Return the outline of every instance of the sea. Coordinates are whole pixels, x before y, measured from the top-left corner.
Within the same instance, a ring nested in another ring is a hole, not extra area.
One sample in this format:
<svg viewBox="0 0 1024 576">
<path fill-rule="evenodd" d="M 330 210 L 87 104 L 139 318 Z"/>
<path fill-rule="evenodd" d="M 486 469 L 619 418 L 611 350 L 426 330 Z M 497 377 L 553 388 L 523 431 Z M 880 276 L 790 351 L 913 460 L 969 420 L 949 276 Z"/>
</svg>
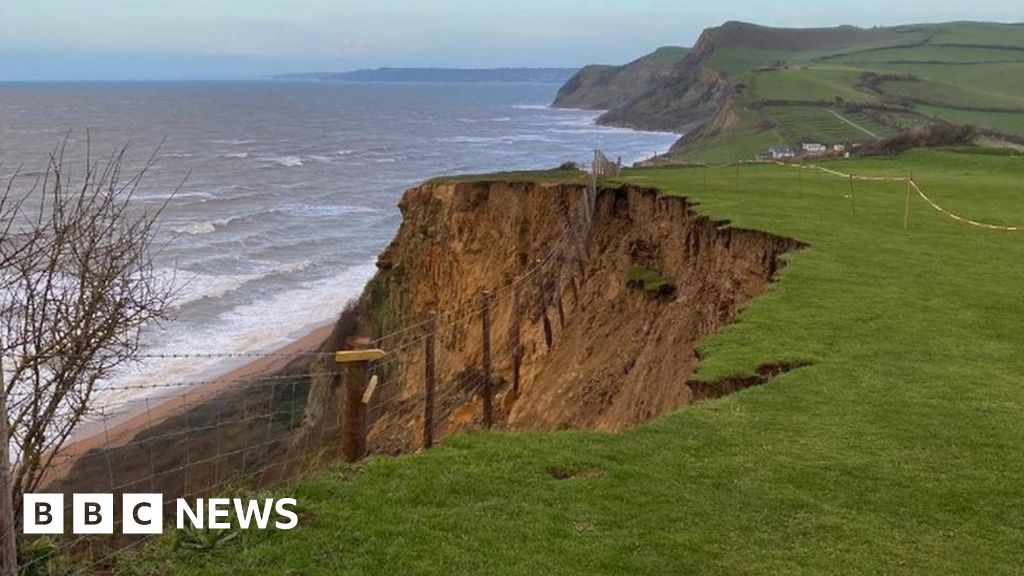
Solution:
<svg viewBox="0 0 1024 576">
<path fill-rule="evenodd" d="M 679 135 L 596 126 L 597 112 L 550 108 L 557 84 L 341 83 L 253 81 L 237 82 L 0 84 L 0 177 L 19 171 L 18 186 L 26 186 L 44 170 L 49 153 L 66 140 L 68 165 L 81 167 L 87 148 L 95 160 L 127 143 L 129 169 L 154 159 L 135 197 L 141 207 L 154 208 L 168 202 L 162 216 L 162 239 L 168 243 L 157 259 L 162 274 L 173 277 L 181 289 L 169 320 L 146 327 L 143 334 L 146 359 L 114 376 L 102 401 L 111 413 L 157 390 L 124 386 L 201 382 L 244 362 L 244 358 L 194 357 L 198 354 L 260 353 L 270 351 L 334 319 L 374 273 L 376 255 L 387 245 L 401 222 L 397 204 L 405 189 L 439 175 L 556 167 L 566 161 L 587 162 L 595 148 L 629 163 L 665 151 Z"/>
</svg>

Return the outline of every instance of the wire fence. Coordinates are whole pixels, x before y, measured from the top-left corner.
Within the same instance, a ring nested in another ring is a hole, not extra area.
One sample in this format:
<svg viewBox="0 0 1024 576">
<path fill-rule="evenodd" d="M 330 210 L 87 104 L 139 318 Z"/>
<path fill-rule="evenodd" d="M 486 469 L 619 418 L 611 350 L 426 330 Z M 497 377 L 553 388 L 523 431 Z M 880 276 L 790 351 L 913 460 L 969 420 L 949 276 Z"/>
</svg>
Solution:
<svg viewBox="0 0 1024 576">
<path fill-rule="evenodd" d="M 347 366 L 333 362 L 337 351 L 320 349 L 300 351 L 223 351 L 196 353 L 139 354 L 138 359 L 188 359 L 303 360 L 304 370 L 202 380 L 105 384 L 95 391 L 102 395 L 141 394 L 129 414 L 100 413 L 90 424 L 95 432 L 55 453 L 46 469 L 42 485 L 46 492 L 65 494 L 65 520 L 70 528 L 73 493 L 87 493 L 129 493 L 160 493 L 168 510 L 178 499 L 212 495 L 230 486 L 271 487 L 344 456 L 346 417 L 353 403 L 345 396 Z M 481 321 L 498 310 L 510 308 L 528 290 L 533 300 L 551 305 L 558 282 L 579 256 L 579 245 L 591 225 L 593 207 L 584 207 L 567 220 L 562 233 L 513 278 L 490 288 L 488 300 L 472 300 L 456 304 L 363 342 L 361 347 L 381 347 L 387 354 L 365 366 L 374 383 L 372 393 L 364 395 L 362 434 L 372 453 L 405 453 L 422 448 L 425 439 L 483 425 L 482 414 L 472 414 L 453 426 L 450 421 L 456 413 L 479 398 L 483 389 L 505 394 L 504 380 L 492 391 L 478 362 L 448 353 L 445 345 L 436 347 L 437 395 L 428 418 L 426 408 L 428 397 L 422 384 L 427 342 L 465 340 L 481 330 Z M 115 521 L 115 535 L 64 537 L 46 554 L 22 564 L 22 571 L 31 571 L 59 558 L 76 558 L 76 574 L 102 569 L 106 573 L 120 573 L 111 558 L 144 542 L 147 537 L 117 535 L 120 519 Z M 519 348 L 503 333 L 501 343 L 489 352 L 493 365 L 504 364 Z M 33 392 L 14 390 L 6 398 L 13 405 L 34 401 Z M 596 197 L 596 179 L 592 179 L 582 203 Z M 487 422 L 504 419 L 489 413 Z M 368 382 L 355 383 L 364 390 Z M 512 312 L 502 312 L 511 321 Z"/>
<path fill-rule="evenodd" d="M 139 382 L 104 386 L 103 393 L 173 391 L 180 392 L 162 400 L 144 399 L 129 421 L 117 421 L 110 414 L 101 417 L 102 431 L 57 453 L 46 473 L 45 491 L 65 493 L 163 493 L 167 509 L 179 498 L 196 498 L 242 484 L 255 488 L 272 487 L 343 457 L 347 419 L 357 410 L 365 452 L 383 454 L 410 452 L 429 446 L 431 441 L 457 432 L 506 423 L 520 363 L 527 349 L 540 355 L 564 320 L 563 303 L 569 293 L 566 281 L 583 274 L 580 258 L 586 258 L 587 237 L 593 225 L 597 183 L 593 178 L 575 214 L 567 220 L 563 230 L 529 265 L 497 286 L 480 287 L 481 296 L 408 321 L 396 329 L 363 340 L 362 348 L 382 348 L 384 357 L 364 362 L 366 380 L 352 382 L 349 367 L 335 362 L 337 351 L 324 349 L 289 352 L 220 352 L 142 355 L 146 358 L 187 358 L 304 359 L 303 369 L 252 376 L 160 383 Z M 111 558 L 138 546 L 146 538 L 123 536 L 81 536 L 62 539 L 49 554 L 30 561 L 38 565 L 65 555 L 78 558 L 77 574 L 102 569 L 107 573 L 122 573 Z M 905 181 L 937 211 L 968 223 L 999 230 L 1018 229 L 984 224 L 955 216 L 931 201 L 912 178 L 853 176 L 826 167 L 802 165 L 838 177 L 877 181 Z M 356 407 L 344 390 L 357 385 L 361 400 Z M 31 401 L 30 393 L 11 393 L 8 402 Z M 491 320 L 501 317 L 500 329 L 494 329 Z M 65 518 L 71 518 L 71 503 L 67 504 Z M 205 387 L 214 387 L 211 393 L 199 393 Z M 527 338 L 524 327 L 534 325 Z"/>
</svg>

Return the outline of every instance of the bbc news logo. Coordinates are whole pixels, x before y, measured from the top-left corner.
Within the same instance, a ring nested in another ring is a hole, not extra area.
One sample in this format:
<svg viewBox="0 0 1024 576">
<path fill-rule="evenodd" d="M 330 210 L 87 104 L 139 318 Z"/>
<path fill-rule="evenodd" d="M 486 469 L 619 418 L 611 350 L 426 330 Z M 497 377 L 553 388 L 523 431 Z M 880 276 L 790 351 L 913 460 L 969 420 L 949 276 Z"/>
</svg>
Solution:
<svg viewBox="0 0 1024 576">
<path fill-rule="evenodd" d="M 226 529 L 236 526 L 242 529 L 266 529 L 271 526 L 285 531 L 297 527 L 298 517 L 294 509 L 297 504 L 294 498 L 250 500 L 221 498 L 199 499 L 191 503 L 185 499 L 175 500 L 175 525 L 177 529 L 195 528 Z M 114 534 L 116 514 L 114 494 L 102 493 L 72 495 L 71 516 L 73 534 Z M 120 534 L 162 534 L 165 526 L 163 494 L 123 494 L 121 498 Z M 65 516 L 64 494 L 24 494 L 23 530 L 26 535 L 63 534 L 65 530 Z"/>
</svg>

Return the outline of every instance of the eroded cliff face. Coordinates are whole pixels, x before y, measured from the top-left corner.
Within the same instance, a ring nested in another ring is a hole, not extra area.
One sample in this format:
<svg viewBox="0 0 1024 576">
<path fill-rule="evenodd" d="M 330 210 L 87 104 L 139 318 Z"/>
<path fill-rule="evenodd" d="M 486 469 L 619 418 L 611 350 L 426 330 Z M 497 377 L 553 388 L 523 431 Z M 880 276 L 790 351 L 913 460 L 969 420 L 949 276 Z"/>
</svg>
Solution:
<svg viewBox="0 0 1024 576">
<path fill-rule="evenodd" d="M 685 134 L 704 124 L 716 114 L 722 102 L 730 94 L 731 84 L 724 74 L 710 66 L 709 61 L 716 47 L 714 28 L 703 32 L 694 46 L 681 61 L 674 65 L 672 70 L 638 96 L 620 102 L 599 118 L 598 122 L 602 124 L 652 130 L 666 130 Z"/>
<path fill-rule="evenodd" d="M 672 75 L 674 66 L 684 58 L 688 50 L 680 47 L 662 47 L 654 52 L 622 66 L 589 65 L 582 68 L 561 87 L 553 103 L 553 107 L 607 110 L 620 106 L 642 95 L 647 91 Z"/>
<path fill-rule="evenodd" d="M 631 187 L 599 188 L 590 237 L 578 243 L 566 232 L 578 219 L 586 188 L 580 185 L 495 182 L 431 182 L 408 191 L 400 205 L 404 221 L 394 241 L 380 257 L 379 270 L 355 310 L 344 316 L 336 335 L 340 345 L 355 338 L 373 339 L 404 328 L 401 333 L 378 342 L 390 354 L 376 370 L 381 383 L 370 409 L 369 448 L 383 453 L 417 449 L 422 439 L 424 373 L 423 320 L 431 310 L 437 313 L 437 399 L 434 428 L 437 437 L 481 424 L 482 338 L 480 293 L 493 289 L 492 323 L 493 379 L 496 392 L 496 419 L 499 427 L 551 429 L 565 427 L 619 430 L 681 407 L 707 392 L 689 382 L 697 361 L 695 344 L 734 320 L 739 310 L 767 288 L 786 252 L 801 247 L 797 241 L 755 231 L 734 229 L 694 213 L 684 198 L 662 196 L 654 190 Z M 314 380 L 307 416 L 311 423 L 327 419 L 338 385 L 327 377 Z M 518 326 L 522 346 L 521 385 L 518 397 L 511 395 L 512 331 Z M 629 281 L 631 269 L 655 273 L 663 281 L 653 287 Z M 522 321 L 514 323 L 513 300 L 518 292 Z"/>
</svg>

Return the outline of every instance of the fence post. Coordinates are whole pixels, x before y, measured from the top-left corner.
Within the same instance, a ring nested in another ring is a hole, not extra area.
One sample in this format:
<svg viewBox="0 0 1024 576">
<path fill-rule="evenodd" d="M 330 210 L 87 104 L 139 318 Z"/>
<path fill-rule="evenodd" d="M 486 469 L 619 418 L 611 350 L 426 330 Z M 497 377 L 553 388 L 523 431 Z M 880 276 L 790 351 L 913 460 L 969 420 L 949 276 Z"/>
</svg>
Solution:
<svg viewBox="0 0 1024 576">
<path fill-rule="evenodd" d="M 482 388 L 484 424 L 488 430 L 493 426 L 493 391 L 491 357 L 491 324 L 490 313 L 493 295 L 491 291 L 485 291 L 481 293 L 482 309 L 483 375 L 484 379 Z"/>
<path fill-rule="evenodd" d="M 906 186 L 905 201 L 903 219 L 903 227 L 906 231 L 909 226 L 909 206 L 911 194 L 911 183 L 913 179 L 912 172 L 910 176 L 906 182 Z"/>
<path fill-rule="evenodd" d="M 10 475 L 11 469 L 10 461 L 8 420 L 2 356 L 0 356 L 0 440 L 2 444 L 0 448 L 0 564 L 0 576 L 17 576 L 18 572 L 16 536 L 15 531 L 14 502 Z"/>
<path fill-rule="evenodd" d="M 378 349 L 359 349 L 336 352 L 335 361 L 341 365 L 343 390 L 341 394 L 342 426 L 341 430 L 342 456 L 346 462 L 356 462 L 366 454 L 366 405 L 363 400 L 369 378 L 369 363 L 385 356 L 385 352 Z"/>
<path fill-rule="evenodd" d="M 433 425 L 436 381 L 435 366 L 435 342 L 437 326 L 436 312 L 430 312 L 427 324 L 425 342 L 425 389 L 424 412 L 423 449 L 430 449 L 433 444 Z"/>
<path fill-rule="evenodd" d="M 522 357 L 522 353 L 520 341 L 520 332 L 521 314 L 520 287 L 522 280 L 522 276 L 517 276 L 513 289 L 512 310 L 510 317 L 510 327 L 509 340 L 512 347 L 512 398 L 517 399 L 519 394 L 520 382 L 520 369 Z"/>
<path fill-rule="evenodd" d="M 856 216 L 856 206 L 854 190 L 854 177 L 851 173 L 849 176 L 849 183 L 851 203 L 852 213 Z"/>
</svg>

